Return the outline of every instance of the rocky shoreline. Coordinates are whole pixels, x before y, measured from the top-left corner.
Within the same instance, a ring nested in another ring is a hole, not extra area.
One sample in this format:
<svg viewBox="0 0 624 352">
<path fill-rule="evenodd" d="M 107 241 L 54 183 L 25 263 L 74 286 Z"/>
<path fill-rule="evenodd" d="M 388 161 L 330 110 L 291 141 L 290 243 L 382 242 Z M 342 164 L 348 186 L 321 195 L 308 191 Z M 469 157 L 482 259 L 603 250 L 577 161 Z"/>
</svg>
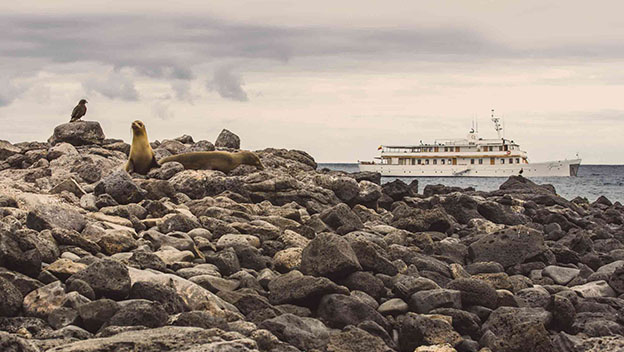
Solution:
<svg viewBox="0 0 624 352">
<path fill-rule="evenodd" d="M 442 186 L 427 186 L 420 192 L 416 181 L 408 185 L 399 180 L 381 185 L 379 174 L 318 170 L 315 160 L 303 151 L 268 148 L 257 152 L 266 170 L 243 165 L 230 172 L 185 170 L 179 163 L 168 163 L 144 176 L 121 170 L 131 146 L 120 140 L 106 139 L 99 123 L 86 121 L 57 126 L 49 142 L 0 143 L 0 351 L 144 351 L 226 352 L 265 351 L 277 352 L 304 351 L 506 351 L 624 351 L 624 207 L 603 197 L 592 203 L 580 198 L 567 200 L 557 195 L 553 186 L 538 185 L 522 177 L 511 177 L 493 193 Z M 239 138 L 225 129 L 214 144 L 187 136 L 151 143 L 158 158 L 189 151 L 240 148 Z"/>
</svg>

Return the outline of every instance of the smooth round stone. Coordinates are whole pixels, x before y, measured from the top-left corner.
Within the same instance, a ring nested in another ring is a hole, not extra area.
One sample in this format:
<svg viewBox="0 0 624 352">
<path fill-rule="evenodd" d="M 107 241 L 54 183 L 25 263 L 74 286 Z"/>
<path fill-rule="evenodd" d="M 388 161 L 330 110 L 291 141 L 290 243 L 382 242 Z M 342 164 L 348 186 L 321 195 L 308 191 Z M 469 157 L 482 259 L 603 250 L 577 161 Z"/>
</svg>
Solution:
<svg viewBox="0 0 624 352">
<path fill-rule="evenodd" d="M 408 304 L 400 298 L 393 298 L 381 304 L 377 309 L 380 314 L 385 315 L 392 315 L 406 313 L 409 309 Z"/>
</svg>

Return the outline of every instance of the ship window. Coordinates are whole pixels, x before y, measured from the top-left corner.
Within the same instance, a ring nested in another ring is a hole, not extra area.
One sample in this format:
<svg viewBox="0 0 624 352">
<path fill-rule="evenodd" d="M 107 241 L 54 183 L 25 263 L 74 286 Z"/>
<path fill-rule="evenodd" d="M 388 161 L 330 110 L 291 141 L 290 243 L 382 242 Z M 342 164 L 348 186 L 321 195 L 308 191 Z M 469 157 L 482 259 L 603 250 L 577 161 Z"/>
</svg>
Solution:
<svg viewBox="0 0 624 352">
<path fill-rule="evenodd" d="M 446 160 L 445 159 L 441 159 L 441 164 L 444 165 Z"/>
<path fill-rule="evenodd" d="M 493 151 L 493 146 L 489 146 L 489 151 Z"/>
<path fill-rule="evenodd" d="M 446 146 L 444 149 L 444 152 L 448 152 L 448 148 Z"/>
<path fill-rule="evenodd" d="M 429 163 L 429 159 L 425 159 L 425 165 L 428 165 Z"/>
<path fill-rule="evenodd" d="M 521 163 L 520 162 L 519 158 L 516 158 L 516 162 L 515 160 L 516 164 L 517 164 Z"/>
<path fill-rule="evenodd" d="M 471 164 L 474 164 L 475 162 L 475 160 L 473 159 L 471 159 Z"/>
<path fill-rule="evenodd" d="M 411 159 L 411 164 L 414 165 L 415 165 L 416 161 L 416 159 Z"/>
<path fill-rule="evenodd" d="M 437 159 L 433 159 L 433 164 L 436 165 L 437 165 Z"/>
<path fill-rule="evenodd" d="M 460 152 L 460 147 L 455 147 L 455 152 Z"/>
<path fill-rule="evenodd" d="M 483 164 L 483 159 L 478 159 L 479 161 L 478 162 L 479 164 Z"/>
<path fill-rule="evenodd" d="M 499 151 L 503 151 L 503 147 L 501 146 L 499 146 Z"/>
<path fill-rule="evenodd" d="M 512 164 L 513 164 L 513 158 L 509 158 L 509 163 Z"/>
<path fill-rule="evenodd" d="M 450 159 L 448 159 L 448 164 L 451 164 L 452 160 Z"/>
<path fill-rule="evenodd" d="M 501 158 L 501 160 L 500 158 L 501 164 L 505 164 L 505 159 Z"/>
<path fill-rule="evenodd" d="M 422 164 L 422 160 L 420 159 L 418 159 L 417 164 L 420 165 Z"/>
</svg>

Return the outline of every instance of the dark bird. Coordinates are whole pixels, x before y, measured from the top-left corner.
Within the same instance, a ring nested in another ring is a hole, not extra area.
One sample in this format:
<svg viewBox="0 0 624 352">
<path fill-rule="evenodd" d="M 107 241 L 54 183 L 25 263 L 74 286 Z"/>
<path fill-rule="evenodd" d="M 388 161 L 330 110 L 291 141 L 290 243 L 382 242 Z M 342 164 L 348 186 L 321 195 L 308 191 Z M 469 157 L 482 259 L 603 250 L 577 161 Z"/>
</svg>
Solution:
<svg viewBox="0 0 624 352">
<path fill-rule="evenodd" d="M 85 99 L 81 99 L 76 107 L 73 109 L 70 122 L 74 122 L 78 120 L 83 116 L 85 115 L 87 111 L 87 107 L 86 106 L 87 102 Z"/>
</svg>

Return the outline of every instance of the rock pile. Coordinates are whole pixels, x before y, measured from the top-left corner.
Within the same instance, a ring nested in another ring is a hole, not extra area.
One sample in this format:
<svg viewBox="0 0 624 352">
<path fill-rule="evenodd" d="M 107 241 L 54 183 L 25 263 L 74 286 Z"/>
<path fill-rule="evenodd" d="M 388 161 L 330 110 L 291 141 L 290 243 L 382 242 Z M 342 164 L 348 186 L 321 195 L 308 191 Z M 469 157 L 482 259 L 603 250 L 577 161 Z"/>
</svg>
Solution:
<svg viewBox="0 0 624 352">
<path fill-rule="evenodd" d="M 417 182 L 408 185 L 398 180 L 381 186 L 379 174 L 317 171 L 314 159 L 303 151 L 276 149 L 258 150 L 265 171 L 242 165 L 227 175 L 217 171 L 186 170 L 172 162 L 143 176 L 120 171 L 130 147 L 122 141 L 99 138 L 87 144 L 62 126 L 52 143 L 0 143 L 0 346 L 7 351 L 266 351 L 277 352 L 312 351 L 502 351 L 612 351 L 624 349 L 624 207 L 603 197 L 592 203 L 580 198 L 569 200 L 559 197 L 552 186 L 538 185 L 522 177 L 511 177 L 496 191 L 488 192 L 428 185 L 420 194 Z M 186 136 L 152 144 L 158 156 L 214 148 L 213 144 Z M 232 149 L 235 142 L 217 143 Z"/>
</svg>

